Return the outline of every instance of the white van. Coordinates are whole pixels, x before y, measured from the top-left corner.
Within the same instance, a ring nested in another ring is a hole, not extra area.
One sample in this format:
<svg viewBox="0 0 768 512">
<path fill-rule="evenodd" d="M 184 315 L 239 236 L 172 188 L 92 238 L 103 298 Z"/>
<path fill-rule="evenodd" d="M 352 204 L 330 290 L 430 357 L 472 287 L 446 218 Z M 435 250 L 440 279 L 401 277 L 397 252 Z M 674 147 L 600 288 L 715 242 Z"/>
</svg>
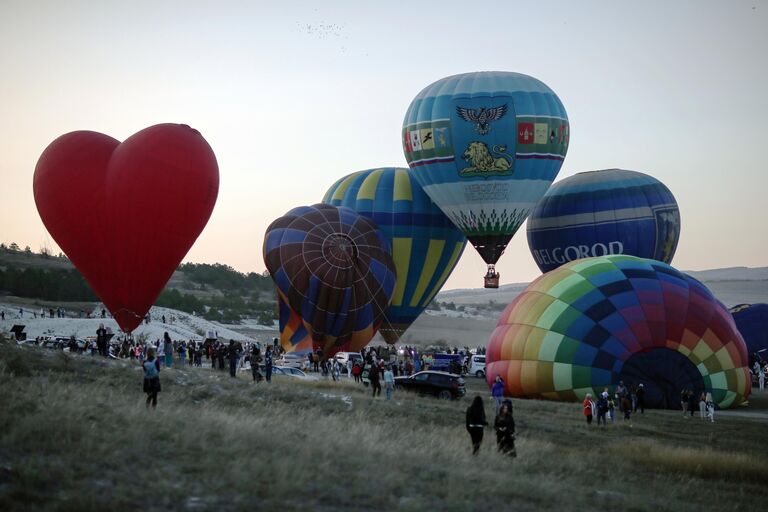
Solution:
<svg viewBox="0 0 768 512">
<path fill-rule="evenodd" d="M 363 360 L 362 355 L 358 352 L 338 352 L 334 357 L 339 363 L 341 367 L 341 373 L 347 373 L 347 362 L 351 360 L 353 365 L 356 363 L 360 364 L 362 367 Z"/>
<path fill-rule="evenodd" d="M 485 378 L 486 355 L 472 355 L 471 358 L 469 367 L 468 374 L 476 376 L 478 378 Z"/>
</svg>

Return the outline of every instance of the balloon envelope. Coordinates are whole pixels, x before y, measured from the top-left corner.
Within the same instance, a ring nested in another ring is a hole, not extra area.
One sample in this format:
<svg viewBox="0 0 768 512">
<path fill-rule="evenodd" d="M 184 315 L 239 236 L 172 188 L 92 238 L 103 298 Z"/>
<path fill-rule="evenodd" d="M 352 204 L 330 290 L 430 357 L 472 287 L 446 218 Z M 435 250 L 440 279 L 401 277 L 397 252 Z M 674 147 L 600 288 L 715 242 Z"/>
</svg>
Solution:
<svg viewBox="0 0 768 512">
<path fill-rule="evenodd" d="M 278 292 L 277 296 L 278 302 L 278 317 L 281 346 L 286 353 L 305 354 L 309 353 L 313 351 L 313 340 L 300 315 L 291 309 L 283 297 Z"/>
<path fill-rule="evenodd" d="M 51 235 L 109 309 L 122 329 L 128 333 L 138 326 L 172 274 L 206 225 L 216 201 L 219 183 L 218 167 L 214 153 L 199 132 L 185 125 L 161 124 L 141 130 L 121 143 L 103 134 L 87 131 L 71 132 L 56 139 L 43 152 L 36 166 L 33 184 L 35 201 L 42 220 Z"/>
<path fill-rule="evenodd" d="M 384 318 L 384 312 L 391 299 L 396 279 L 395 268 L 387 241 L 374 222 L 348 208 L 319 204 L 312 206 L 295 208 L 269 226 L 265 236 L 264 249 L 264 261 L 280 293 L 291 308 L 300 315 L 315 344 L 327 357 L 342 349 L 359 350 L 369 342 Z"/>
<path fill-rule="evenodd" d="M 507 72 L 478 72 L 447 77 L 428 86 L 418 94 L 409 107 L 403 123 L 402 136 L 405 155 L 414 176 L 429 196 L 464 234 L 488 264 L 495 264 L 509 241 L 559 172 L 568 147 L 570 131 L 566 112 L 561 102 L 552 90 L 540 81 L 527 75 Z"/>
<path fill-rule="evenodd" d="M 731 312 L 736 325 L 744 340 L 749 354 L 758 354 L 764 359 L 768 360 L 768 304 L 762 303 L 755 304 L 742 304 L 731 308 Z"/>
<path fill-rule="evenodd" d="M 581 258 L 611 254 L 627 254 L 671 263 L 680 236 L 680 215 L 676 200 L 667 187 L 655 178 L 639 172 L 619 169 L 604 170 L 580 173 L 553 184 L 532 212 L 527 223 L 528 244 L 534 259 L 542 272 L 548 272 L 569 261 Z"/>
<path fill-rule="evenodd" d="M 696 280 L 661 262 L 622 255 L 613 255 L 570 262 L 538 278 L 504 310 L 490 339 L 487 351 L 487 378 L 490 386 L 497 375 L 504 377 L 507 393 L 512 396 L 570 400 L 583 399 L 586 393 L 597 394 L 623 381 L 628 385 L 644 384 L 646 406 L 679 408 L 681 390 L 687 388 L 697 393 L 709 391 L 718 407 L 732 407 L 743 402 L 751 390 L 746 348 L 730 314 L 705 286 Z"/>
<path fill-rule="evenodd" d="M 356 172 L 337 181 L 326 193 L 323 202 L 337 206 L 345 206 L 374 221 L 379 227 L 391 246 L 393 258 L 397 271 L 397 279 L 391 304 L 387 309 L 379 332 L 387 343 L 394 344 L 437 294 L 456 265 L 466 244 L 466 239 L 461 233 L 423 191 L 407 169 L 397 168 L 380 168 Z"/>
</svg>

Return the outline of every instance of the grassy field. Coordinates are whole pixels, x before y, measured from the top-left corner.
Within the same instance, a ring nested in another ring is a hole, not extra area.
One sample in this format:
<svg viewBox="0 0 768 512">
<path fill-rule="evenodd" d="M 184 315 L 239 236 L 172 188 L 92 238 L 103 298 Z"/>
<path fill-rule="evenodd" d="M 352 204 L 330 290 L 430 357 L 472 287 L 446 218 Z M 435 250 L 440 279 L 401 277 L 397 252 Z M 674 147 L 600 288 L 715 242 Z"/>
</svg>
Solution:
<svg viewBox="0 0 768 512">
<path fill-rule="evenodd" d="M 398 393 L 393 401 L 370 398 L 363 388 L 350 383 L 282 381 L 253 385 L 246 374 L 237 379 L 205 369 L 163 370 L 159 409 L 145 410 L 139 368 L 130 364 L 6 344 L 0 347 L 0 510 L 366 510 L 444 511 L 495 510 L 745 510 L 766 499 L 766 421 L 722 416 L 713 424 L 696 419 L 682 419 L 677 412 L 649 411 L 630 425 L 620 423 L 605 429 L 587 428 L 576 404 L 515 400 L 515 415 L 518 428 L 518 458 L 513 460 L 496 453 L 491 431 L 487 431 L 482 452 L 473 458 L 463 423 L 465 409 L 474 393 L 488 394 L 483 382 L 469 378 L 469 397 L 452 403 Z"/>
</svg>

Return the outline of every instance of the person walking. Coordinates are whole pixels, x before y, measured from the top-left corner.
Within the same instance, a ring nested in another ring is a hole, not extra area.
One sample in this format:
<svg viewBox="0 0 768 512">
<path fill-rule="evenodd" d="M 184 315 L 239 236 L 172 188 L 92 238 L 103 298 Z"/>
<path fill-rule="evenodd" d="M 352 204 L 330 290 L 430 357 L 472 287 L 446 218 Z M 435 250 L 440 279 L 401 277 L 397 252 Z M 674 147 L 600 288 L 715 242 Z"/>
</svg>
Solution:
<svg viewBox="0 0 768 512">
<path fill-rule="evenodd" d="M 165 361 L 165 365 L 167 368 L 171 368 L 173 359 L 173 344 L 171 338 L 166 330 L 163 337 L 163 346 Z"/>
<path fill-rule="evenodd" d="M 155 348 L 149 348 L 147 352 L 147 358 L 142 364 L 144 373 L 143 390 L 147 395 L 146 403 L 146 407 L 152 406 L 154 409 L 157 405 L 157 395 L 161 390 L 160 379 L 159 381 L 160 366 L 159 362 L 155 357 Z"/>
<path fill-rule="evenodd" d="M 273 365 L 272 346 L 267 344 L 266 351 L 264 356 L 265 370 L 265 375 L 266 381 L 271 383 L 272 371 Z"/>
<path fill-rule="evenodd" d="M 470 436 L 473 450 L 471 454 L 476 455 L 479 451 L 483 438 L 484 428 L 487 424 L 483 403 L 483 400 L 479 395 L 474 398 L 472 404 L 466 409 L 466 428 Z"/>
<path fill-rule="evenodd" d="M 500 375 L 497 374 L 491 389 L 491 395 L 495 402 L 495 410 L 494 414 L 497 415 L 502 401 L 504 397 L 504 382 Z"/>
<path fill-rule="evenodd" d="M 514 442 L 516 437 L 515 430 L 515 424 L 512 411 L 512 405 L 510 400 L 504 400 L 500 408 L 499 413 L 495 418 L 494 427 L 497 439 L 497 447 L 499 452 L 508 455 L 512 457 L 516 457 L 516 451 Z"/>
<path fill-rule="evenodd" d="M 765 385 L 765 374 L 764 367 L 758 364 L 758 378 L 759 390 L 763 392 Z"/>
<path fill-rule="evenodd" d="M 374 362 L 371 366 L 369 370 L 369 380 L 371 384 L 372 388 L 372 397 L 380 396 L 381 392 L 380 378 L 378 364 L 377 366 Z"/>
<path fill-rule="evenodd" d="M 394 388 L 394 375 L 390 365 L 388 366 L 383 375 L 385 391 L 386 399 L 389 400 L 391 399 Z"/>
<path fill-rule="evenodd" d="M 592 402 L 592 397 L 591 393 L 587 393 L 584 400 L 582 404 L 583 406 L 583 413 L 586 419 L 587 424 L 591 425 L 594 413 L 595 406 L 593 400 Z"/>
</svg>

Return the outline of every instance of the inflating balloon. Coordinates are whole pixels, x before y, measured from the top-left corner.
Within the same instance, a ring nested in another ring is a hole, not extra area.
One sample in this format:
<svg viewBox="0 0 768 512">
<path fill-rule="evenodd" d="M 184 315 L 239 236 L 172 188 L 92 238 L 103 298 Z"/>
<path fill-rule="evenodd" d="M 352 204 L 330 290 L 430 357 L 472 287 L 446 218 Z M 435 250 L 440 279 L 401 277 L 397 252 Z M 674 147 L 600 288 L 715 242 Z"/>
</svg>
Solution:
<svg viewBox="0 0 768 512">
<path fill-rule="evenodd" d="M 279 293 L 277 294 L 278 306 L 278 318 L 281 346 L 286 353 L 305 354 L 312 352 L 313 348 L 313 340 L 300 315 L 291 309 L 291 308 Z"/>
<path fill-rule="evenodd" d="M 755 304 L 741 304 L 733 307 L 730 310 L 736 325 L 746 344 L 747 350 L 750 355 L 756 354 L 763 359 L 768 360 L 768 304 L 762 303 Z"/>
<path fill-rule="evenodd" d="M 488 265 L 485 287 L 498 287 L 498 274 L 494 267 L 510 240 L 557 175 L 567 151 L 570 134 L 569 124 L 564 107 L 553 91 L 539 80 L 522 74 L 506 72 L 478 72 L 447 77 L 428 86 L 417 95 L 406 113 L 402 131 L 404 152 L 414 176 L 429 196 L 465 235 Z"/>
<path fill-rule="evenodd" d="M 719 407 L 737 406 L 744 401 L 751 389 L 746 348 L 729 312 L 701 282 L 661 262 L 624 255 L 613 255 L 570 262 L 538 278 L 504 310 L 489 342 L 487 353 L 487 378 L 490 385 L 498 374 L 504 377 L 507 395 L 570 401 L 584 398 L 586 393 L 596 394 L 623 381 L 627 386 L 644 384 L 646 406 L 672 408 L 679 405 L 681 391 L 685 388 L 697 393 L 708 390 Z"/>
<path fill-rule="evenodd" d="M 671 263 L 680 236 L 680 214 L 674 197 L 666 186 L 654 178 L 640 172 L 618 169 L 580 173 L 553 184 L 531 213 L 527 223 L 528 244 L 535 260 L 542 272 L 548 272 L 569 261 L 581 258 L 611 254 L 627 254 Z"/>
<path fill-rule="evenodd" d="M 121 142 L 97 132 L 77 131 L 60 136 L 44 150 L 35 169 L 33 186 L 36 205 L 42 220 L 51 235 L 101 299 L 124 331 L 130 332 L 139 324 L 208 221 L 216 201 L 219 183 L 218 167 L 214 153 L 199 132 L 185 125 L 161 124 L 144 129 Z"/>
<path fill-rule="evenodd" d="M 461 256 L 467 240 L 424 192 L 406 168 L 382 168 L 356 172 L 337 181 L 327 192 L 323 202 L 337 206 L 345 206 L 372 220 L 377 224 L 392 247 L 392 254 L 397 271 L 397 280 L 391 304 L 386 311 L 379 332 L 388 344 L 394 344 L 421 313 L 440 290 Z"/>
<path fill-rule="evenodd" d="M 389 246 L 384 236 L 374 222 L 348 208 L 318 204 L 313 206 L 295 208 L 271 224 L 267 230 L 263 247 L 265 264 L 280 293 L 291 309 L 300 315 L 313 340 L 315 347 L 323 350 L 326 357 L 340 350 L 360 350 L 371 340 L 382 321 L 395 287 L 396 273 Z"/>
</svg>

